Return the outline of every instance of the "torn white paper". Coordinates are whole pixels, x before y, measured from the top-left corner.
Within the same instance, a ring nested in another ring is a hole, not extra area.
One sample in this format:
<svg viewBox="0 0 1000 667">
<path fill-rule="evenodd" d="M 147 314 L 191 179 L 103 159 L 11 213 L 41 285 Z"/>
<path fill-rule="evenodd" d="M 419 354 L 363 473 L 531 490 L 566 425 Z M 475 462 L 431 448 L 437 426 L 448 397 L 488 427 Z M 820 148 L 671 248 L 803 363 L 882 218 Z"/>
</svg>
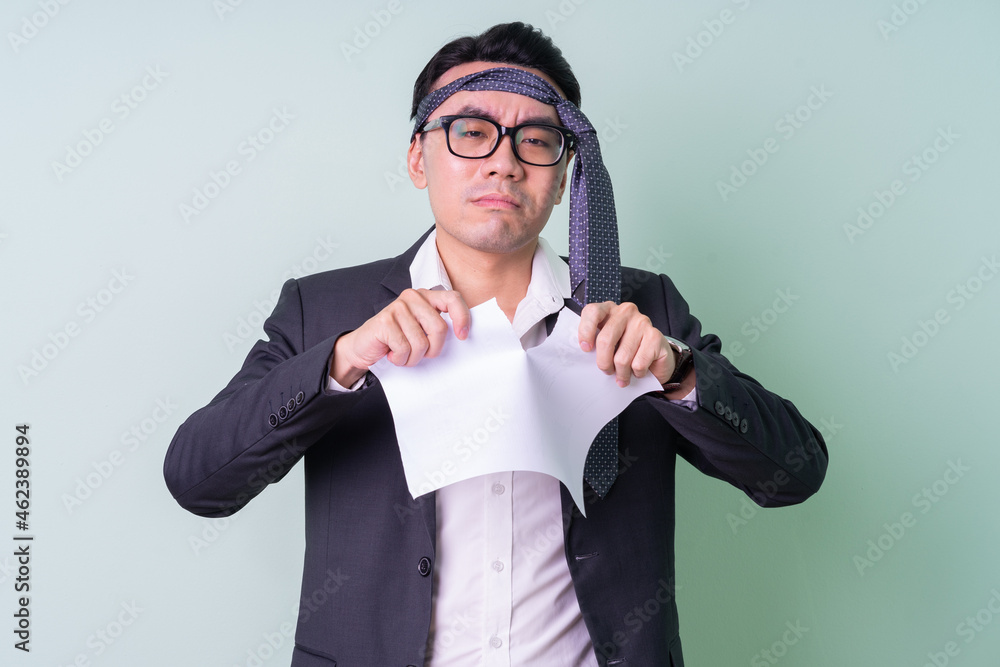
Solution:
<svg viewBox="0 0 1000 667">
<path fill-rule="evenodd" d="M 627 388 L 618 387 L 614 376 L 605 375 L 596 365 L 595 353 L 582 351 L 578 341 L 579 316 L 564 307 L 550 336 L 538 346 L 525 351 L 495 299 L 471 309 L 472 321 L 468 338 L 461 342 L 450 333 L 438 358 L 424 359 L 414 367 L 397 367 L 384 358 L 370 368 L 381 383 L 391 409 L 408 487 L 414 498 L 455 482 L 494 472 L 523 470 L 545 473 L 563 482 L 584 515 L 583 470 L 589 447 L 601 428 L 642 394 L 662 389 L 655 377 L 633 378 Z"/>
</svg>

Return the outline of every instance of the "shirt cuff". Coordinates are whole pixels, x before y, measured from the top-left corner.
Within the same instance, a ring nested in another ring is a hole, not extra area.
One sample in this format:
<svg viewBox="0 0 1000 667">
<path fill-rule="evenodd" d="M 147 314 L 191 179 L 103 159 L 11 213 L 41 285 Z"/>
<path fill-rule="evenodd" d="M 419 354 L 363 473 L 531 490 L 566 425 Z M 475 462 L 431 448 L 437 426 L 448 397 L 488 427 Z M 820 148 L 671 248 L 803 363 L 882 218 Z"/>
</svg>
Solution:
<svg viewBox="0 0 1000 667">
<path fill-rule="evenodd" d="M 338 393 L 345 393 L 351 391 L 356 391 L 364 386 L 367 374 L 353 384 L 350 388 L 346 388 L 339 384 L 332 376 L 328 375 L 325 390 L 327 394 Z"/>
<path fill-rule="evenodd" d="M 695 386 L 687 395 L 680 399 L 667 399 L 672 403 L 682 406 L 692 411 L 694 411 L 697 407 L 697 387 Z"/>
</svg>

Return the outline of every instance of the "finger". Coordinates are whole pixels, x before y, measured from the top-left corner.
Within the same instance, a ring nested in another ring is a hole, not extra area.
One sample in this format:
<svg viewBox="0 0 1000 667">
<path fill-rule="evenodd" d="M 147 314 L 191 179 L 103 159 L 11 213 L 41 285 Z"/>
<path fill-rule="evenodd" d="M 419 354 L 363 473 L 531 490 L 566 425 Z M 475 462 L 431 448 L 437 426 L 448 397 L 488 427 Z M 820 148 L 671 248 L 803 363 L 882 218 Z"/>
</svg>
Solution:
<svg viewBox="0 0 1000 667">
<path fill-rule="evenodd" d="M 616 374 L 615 355 L 628 323 L 629 309 L 626 303 L 611 309 L 608 316 L 601 326 L 600 331 L 597 335 L 595 345 L 597 366 L 608 375 Z"/>
<path fill-rule="evenodd" d="M 464 341 L 467 337 L 471 326 L 471 315 L 469 307 L 459 292 L 448 290 L 420 290 L 421 294 L 427 302 L 439 312 L 447 312 L 452 322 L 452 327 L 457 338 Z"/>
<path fill-rule="evenodd" d="M 401 294 L 397 304 L 402 309 L 406 309 L 422 330 L 427 343 L 420 355 L 409 360 L 408 365 L 412 365 L 424 358 L 436 357 L 440 354 L 448 334 L 448 325 L 441 314 L 446 312 L 454 319 L 453 323 L 456 334 L 460 339 L 467 338 L 471 319 L 467 305 L 459 293 L 445 290 L 407 289 Z M 411 343 L 416 344 L 416 331 L 409 327 L 405 332 Z"/>
<path fill-rule="evenodd" d="M 387 326 L 383 327 L 374 337 L 385 346 L 386 350 L 384 356 L 392 363 L 397 366 L 402 366 L 406 364 L 409 358 L 411 352 L 409 343 L 407 338 L 401 329 L 393 321 Z"/>
<path fill-rule="evenodd" d="M 381 338 L 389 349 L 387 356 L 390 362 L 398 366 L 411 366 L 420 361 L 429 345 L 427 337 L 422 326 L 406 306 L 397 306 L 391 312 L 383 327 Z"/>
<path fill-rule="evenodd" d="M 616 304 L 609 302 L 587 304 L 581 311 L 581 320 L 578 329 L 578 337 L 581 347 L 584 351 L 589 352 L 595 349 L 597 336 L 600 329 L 605 322 L 609 314 Z"/>
<path fill-rule="evenodd" d="M 405 308 L 401 308 L 397 315 L 399 325 L 406 336 L 412 348 L 411 357 L 407 363 L 409 367 L 424 359 L 437 356 L 443 347 L 448 331 L 448 326 L 437 310 L 424 301 L 412 304 L 405 304 Z"/>
<path fill-rule="evenodd" d="M 430 358 L 438 356 L 443 348 L 449 329 L 441 313 L 447 312 L 451 319 L 456 336 L 461 340 L 467 338 L 471 319 L 468 307 L 463 299 L 457 292 L 443 291 L 419 290 L 408 302 L 412 312 L 423 328 L 429 342 L 429 346 L 424 356 Z"/>
<path fill-rule="evenodd" d="M 665 376 L 669 378 L 672 368 L 665 368 L 673 360 L 673 350 L 666 342 L 662 334 L 654 327 L 650 326 L 644 333 L 640 346 L 632 361 L 632 372 L 635 377 L 644 377 L 647 373 L 660 371 L 661 375 L 665 370 L 670 372 Z"/>
<path fill-rule="evenodd" d="M 625 329 L 618 342 L 614 357 L 614 364 L 616 379 L 619 386 L 626 387 L 630 383 L 636 356 L 642 346 L 644 334 L 648 327 L 648 321 L 643 315 L 637 315 L 626 320 Z M 646 369 L 642 369 L 643 374 Z"/>
<path fill-rule="evenodd" d="M 330 375 L 342 387 L 350 387 L 368 371 L 370 366 L 386 355 L 387 347 L 379 341 L 375 340 L 367 348 L 363 347 L 367 330 L 365 324 L 358 330 L 344 334 L 336 340 L 330 366 Z"/>
</svg>

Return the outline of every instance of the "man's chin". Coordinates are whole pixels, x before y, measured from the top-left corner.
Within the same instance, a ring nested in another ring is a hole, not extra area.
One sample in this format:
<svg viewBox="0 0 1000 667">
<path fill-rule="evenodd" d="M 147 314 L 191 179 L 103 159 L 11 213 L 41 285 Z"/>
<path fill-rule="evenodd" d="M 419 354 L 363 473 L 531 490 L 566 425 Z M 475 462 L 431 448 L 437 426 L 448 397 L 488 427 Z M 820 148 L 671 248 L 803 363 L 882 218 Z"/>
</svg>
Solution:
<svg viewBox="0 0 1000 667">
<path fill-rule="evenodd" d="M 467 247 L 481 252 L 493 254 L 508 254 L 516 252 L 528 245 L 534 246 L 537 241 L 538 233 L 533 233 L 524 227 L 512 225 L 506 222 L 497 220 L 494 216 L 477 224 L 465 223 L 466 227 L 453 236 L 456 241 Z"/>
<path fill-rule="evenodd" d="M 536 237 L 522 237 L 504 236 L 483 236 L 472 239 L 465 243 L 469 247 L 482 252 L 501 255 L 510 254 L 522 249 L 527 245 L 535 242 Z"/>
</svg>

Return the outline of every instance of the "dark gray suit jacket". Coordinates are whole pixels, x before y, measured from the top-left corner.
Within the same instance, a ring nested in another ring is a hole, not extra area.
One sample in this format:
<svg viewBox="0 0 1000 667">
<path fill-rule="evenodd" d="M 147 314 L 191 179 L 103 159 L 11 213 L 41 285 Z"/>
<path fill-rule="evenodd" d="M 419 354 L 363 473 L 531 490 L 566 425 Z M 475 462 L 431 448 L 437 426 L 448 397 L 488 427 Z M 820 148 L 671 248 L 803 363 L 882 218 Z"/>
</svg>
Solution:
<svg viewBox="0 0 1000 667">
<path fill-rule="evenodd" d="M 414 501 L 407 489 L 389 407 L 378 381 L 370 373 L 362 390 L 329 395 L 324 391 L 329 360 L 337 337 L 360 326 L 410 286 L 409 266 L 422 239 L 403 255 L 361 266 L 330 271 L 286 282 L 276 307 L 264 326 L 268 341 L 258 341 L 229 385 L 180 427 L 166 454 L 164 473 L 169 490 L 183 507 L 203 517 L 231 515 L 303 458 L 305 467 L 306 550 L 293 667 L 399 667 L 422 665 L 430 625 L 436 528 L 434 493 Z M 562 496 L 565 554 L 582 612 L 600 665 L 637 667 L 683 665 L 674 595 L 674 473 L 677 454 L 707 474 L 736 485 L 765 507 L 799 503 L 817 490 L 825 474 L 828 453 L 820 435 L 793 406 L 734 368 L 721 354 L 719 338 L 701 334 L 699 323 L 667 277 L 623 268 L 624 293 L 663 333 L 687 342 L 694 351 L 699 407 L 694 412 L 650 394 L 632 403 L 620 417 L 619 478 L 603 500 L 587 488 L 587 518 L 582 517 L 564 486 Z"/>
</svg>

